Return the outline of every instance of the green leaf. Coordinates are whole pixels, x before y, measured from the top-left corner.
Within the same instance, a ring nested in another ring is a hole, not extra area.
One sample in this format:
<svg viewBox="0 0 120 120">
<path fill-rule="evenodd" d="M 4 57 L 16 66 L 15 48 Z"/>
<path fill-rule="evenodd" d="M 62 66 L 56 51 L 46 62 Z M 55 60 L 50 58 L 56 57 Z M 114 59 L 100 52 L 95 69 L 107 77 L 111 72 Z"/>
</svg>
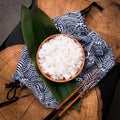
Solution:
<svg viewBox="0 0 120 120">
<path fill-rule="evenodd" d="M 74 80 L 70 82 L 64 83 L 58 83 L 52 82 L 48 80 L 42 75 L 38 69 L 36 62 L 36 56 L 37 50 L 41 42 L 47 37 L 51 35 L 59 33 L 59 32 L 56 28 L 52 20 L 40 9 L 36 6 L 31 10 L 27 8 L 24 6 L 22 6 L 21 15 L 21 21 L 22 31 L 25 43 L 26 44 L 32 61 L 34 65 L 35 66 L 38 73 L 42 78 L 47 85 L 49 89 L 52 93 L 53 95 L 59 103 L 63 101 L 77 86 L 76 82 Z"/>
</svg>

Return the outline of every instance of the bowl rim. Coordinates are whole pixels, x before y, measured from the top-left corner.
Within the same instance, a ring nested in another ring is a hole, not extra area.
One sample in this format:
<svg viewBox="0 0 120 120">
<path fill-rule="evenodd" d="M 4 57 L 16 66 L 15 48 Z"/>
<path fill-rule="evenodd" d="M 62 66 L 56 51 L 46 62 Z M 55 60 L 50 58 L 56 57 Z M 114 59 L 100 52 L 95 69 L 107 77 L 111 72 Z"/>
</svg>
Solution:
<svg viewBox="0 0 120 120">
<path fill-rule="evenodd" d="M 68 82 L 73 80 L 82 72 L 85 62 L 85 54 L 84 49 L 79 41 L 72 36 L 68 35 L 69 34 L 65 34 L 59 33 L 61 34 L 54 34 L 44 39 L 39 46 L 37 51 L 36 58 L 37 65 L 39 70 L 44 77 L 53 82 L 62 83 Z M 55 36 L 59 36 L 62 35 L 72 39 L 73 40 L 79 45 L 82 51 L 82 60 L 83 58 L 82 63 L 80 67 L 80 68 L 73 77 L 71 77 L 68 79 L 62 79 L 56 80 L 50 77 L 50 75 L 43 72 L 41 65 L 40 67 L 40 63 L 39 60 L 40 62 L 39 56 L 39 52 L 43 44 L 47 42 L 52 38 L 57 37 Z"/>
</svg>

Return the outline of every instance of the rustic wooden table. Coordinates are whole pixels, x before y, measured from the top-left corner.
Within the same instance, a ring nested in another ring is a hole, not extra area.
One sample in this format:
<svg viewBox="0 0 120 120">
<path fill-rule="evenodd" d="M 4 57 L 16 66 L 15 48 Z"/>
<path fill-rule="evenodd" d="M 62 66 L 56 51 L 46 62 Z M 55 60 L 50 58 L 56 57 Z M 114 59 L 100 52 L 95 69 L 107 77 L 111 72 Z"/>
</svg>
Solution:
<svg viewBox="0 0 120 120">
<path fill-rule="evenodd" d="M 107 0 L 103 1 L 99 0 L 96 0 L 97 3 L 101 5 L 104 9 L 101 13 L 98 9 L 94 7 L 87 16 L 86 19 L 85 24 L 102 36 L 104 39 L 110 46 L 113 50 L 116 60 L 116 62 L 120 62 L 120 21 L 119 23 L 120 17 L 119 10 L 120 8 L 116 4 L 120 1 L 118 0 Z M 0 120 L 41 120 L 53 109 L 45 109 L 33 95 L 30 96 L 22 99 L 21 99 L 15 103 L 0 109 Z M 96 87 L 90 91 L 81 101 L 80 106 L 80 112 L 75 111 L 77 110 L 72 109 L 62 117 L 63 120 L 100 120 L 101 118 L 101 101 L 100 92 L 98 87 Z M 5 89 L 5 83 L 9 83 L 12 79 L 12 75 L 16 72 L 15 71 L 20 54 L 23 45 L 14 45 L 16 46 L 9 47 L 0 52 L 0 102 L 2 102 L 6 100 L 7 89 Z M 61 1 L 53 0 L 37 0 L 37 5 L 42 9 L 52 18 L 62 15 L 69 12 L 77 10 L 81 10 L 85 8 L 91 3 L 94 1 L 92 0 L 59 0 Z M 27 94 L 31 93 L 32 92 L 28 89 L 24 89 L 20 94 L 21 96 Z"/>
</svg>

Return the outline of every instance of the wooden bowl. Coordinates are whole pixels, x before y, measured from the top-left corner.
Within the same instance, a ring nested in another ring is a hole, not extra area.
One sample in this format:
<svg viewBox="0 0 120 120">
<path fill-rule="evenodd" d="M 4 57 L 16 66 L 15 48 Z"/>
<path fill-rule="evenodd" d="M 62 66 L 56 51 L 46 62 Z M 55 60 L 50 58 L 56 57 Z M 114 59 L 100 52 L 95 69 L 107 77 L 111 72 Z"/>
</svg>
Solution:
<svg viewBox="0 0 120 120">
<path fill-rule="evenodd" d="M 52 82 L 57 82 L 61 83 L 70 81 L 77 77 L 81 72 L 83 68 L 85 61 L 85 55 L 84 50 L 82 46 L 76 39 L 71 36 L 64 34 L 55 34 L 53 35 L 52 35 L 48 37 L 42 42 L 38 48 L 38 50 L 36 56 L 37 65 L 40 71 L 43 75 L 45 77 L 49 80 L 54 81 Z M 71 77 L 68 79 L 58 79 L 60 80 L 56 79 L 58 80 L 53 79 L 50 75 L 45 73 L 42 68 L 40 64 L 39 52 L 41 49 L 44 43 L 48 42 L 48 41 L 57 36 L 60 36 L 58 35 L 62 35 L 72 39 L 72 41 L 73 39 L 75 43 L 76 42 L 78 44 L 82 51 L 82 64 L 81 64 L 79 69 L 74 76 L 75 77 Z"/>
</svg>

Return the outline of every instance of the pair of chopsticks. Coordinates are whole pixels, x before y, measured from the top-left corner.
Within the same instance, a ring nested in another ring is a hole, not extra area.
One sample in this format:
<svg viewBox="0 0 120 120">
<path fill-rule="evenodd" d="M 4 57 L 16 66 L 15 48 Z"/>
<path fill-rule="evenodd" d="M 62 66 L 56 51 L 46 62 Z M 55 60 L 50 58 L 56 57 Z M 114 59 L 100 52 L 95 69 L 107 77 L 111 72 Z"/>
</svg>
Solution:
<svg viewBox="0 0 120 120">
<path fill-rule="evenodd" d="M 78 86 L 67 98 L 66 97 L 62 103 L 61 103 L 54 109 L 53 110 L 49 115 L 48 113 L 48 116 L 43 119 L 46 120 L 59 120 L 60 118 L 72 105 L 84 95 L 86 94 L 84 93 L 88 91 L 87 90 L 101 77 L 99 76 L 86 86 L 73 100 L 66 106 L 63 106 L 67 104 L 65 103 L 69 103 L 68 102 L 75 94 L 77 94 L 80 89 L 94 76 L 100 69 L 98 69 L 93 73 L 86 79 L 82 82 L 80 86 Z M 63 111 L 62 109 L 63 107 Z"/>
</svg>

